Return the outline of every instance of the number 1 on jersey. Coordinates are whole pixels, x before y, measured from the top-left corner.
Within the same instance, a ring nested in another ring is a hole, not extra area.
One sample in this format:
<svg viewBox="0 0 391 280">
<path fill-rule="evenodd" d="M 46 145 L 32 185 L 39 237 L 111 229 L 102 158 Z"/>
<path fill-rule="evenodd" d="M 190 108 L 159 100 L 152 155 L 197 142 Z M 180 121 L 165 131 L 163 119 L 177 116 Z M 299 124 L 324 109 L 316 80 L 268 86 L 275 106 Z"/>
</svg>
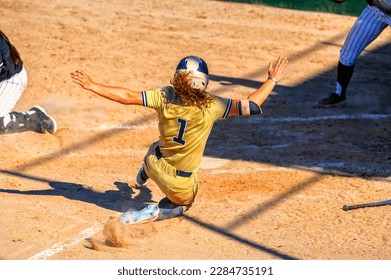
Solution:
<svg viewBox="0 0 391 280">
<path fill-rule="evenodd" d="M 177 121 L 179 124 L 179 128 L 177 136 L 175 136 L 173 137 L 173 141 L 182 145 L 185 145 L 186 143 L 186 141 L 184 139 L 185 130 L 187 125 L 187 120 L 179 118 L 178 117 Z"/>
</svg>

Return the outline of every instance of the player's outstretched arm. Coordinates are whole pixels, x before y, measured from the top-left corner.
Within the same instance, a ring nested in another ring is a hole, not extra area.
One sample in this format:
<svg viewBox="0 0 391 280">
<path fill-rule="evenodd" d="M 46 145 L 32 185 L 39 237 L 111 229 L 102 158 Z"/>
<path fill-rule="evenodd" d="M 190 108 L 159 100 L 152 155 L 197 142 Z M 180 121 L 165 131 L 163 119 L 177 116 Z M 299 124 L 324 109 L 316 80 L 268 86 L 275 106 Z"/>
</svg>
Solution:
<svg viewBox="0 0 391 280">
<path fill-rule="evenodd" d="M 85 89 L 93 92 L 101 96 L 111 100 L 124 104 L 128 104 L 143 105 L 142 101 L 141 92 L 133 91 L 125 88 L 119 87 L 100 84 L 93 81 L 89 75 L 84 72 L 80 70 L 75 70 L 77 71 L 71 73 L 71 78 L 74 83 L 78 84 Z"/>
<path fill-rule="evenodd" d="M 285 56 L 285 58 L 281 58 L 279 57 L 274 65 L 271 62 L 269 65 L 268 74 L 268 78 L 262 86 L 254 92 L 248 96 L 248 99 L 254 102 L 259 106 L 263 105 L 262 104 L 267 98 L 272 91 L 274 87 L 283 77 L 288 64 L 288 60 Z"/>
<path fill-rule="evenodd" d="M 253 112 L 257 113 L 255 107 L 259 106 L 258 107 L 260 113 L 260 107 L 270 94 L 276 85 L 283 77 L 288 64 L 288 59 L 279 57 L 273 66 L 272 62 L 269 64 L 268 73 L 268 78 L 262 85 L 262 86 L 248 96 L 246 100 L 234 100 L 233 105 L 230 112 L 230 115 L 249 115 Z"/>
</svg>

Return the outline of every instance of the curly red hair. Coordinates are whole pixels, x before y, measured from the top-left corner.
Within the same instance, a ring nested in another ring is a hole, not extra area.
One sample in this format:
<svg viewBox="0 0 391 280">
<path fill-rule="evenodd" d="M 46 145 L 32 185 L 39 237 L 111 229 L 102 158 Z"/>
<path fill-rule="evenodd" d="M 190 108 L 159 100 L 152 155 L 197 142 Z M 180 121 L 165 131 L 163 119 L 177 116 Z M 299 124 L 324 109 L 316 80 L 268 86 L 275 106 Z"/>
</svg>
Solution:
<svg viewBox="0 0 391 280">
<path fill-rule="evenodd" d="M 195 106 L 201 109 L 209 105 L 213 99 L 210 93 L 204 90 L 193 88 L 191 84 L 191 80 L 188 72 L 180 72 L 176 74 L 171 82 L 175 90 L 176 95 L 187 105 Z"/>
</svg>

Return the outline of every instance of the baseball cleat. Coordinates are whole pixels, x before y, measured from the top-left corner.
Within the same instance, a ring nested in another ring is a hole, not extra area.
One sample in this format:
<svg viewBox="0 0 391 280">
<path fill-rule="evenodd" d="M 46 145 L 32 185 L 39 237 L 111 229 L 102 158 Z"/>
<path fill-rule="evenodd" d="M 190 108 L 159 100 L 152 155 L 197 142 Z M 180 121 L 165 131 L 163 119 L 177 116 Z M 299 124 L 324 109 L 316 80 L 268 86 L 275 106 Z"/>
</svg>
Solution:
<svg viewBox="0 0 391 280">
<path fill-rule="evenodd" d="M 127 224 L 138 224 L 145 223 L 147 222 L 156 220 L 158 218 L 160 210 L 158 206 L 156 205 L 149 205 L 140 211 L 128 211 L 124 213 L 119 217 L 119 221 L 122 223 Z"/>
<path fill-rule="evenodd" d="M 323 99 L 318 102 L 318 106 L 323 108 L 327 108 L 332 107 L 337 105 L 341 105 L 345 104 L 346 100 L 346 99 L 345 95 L 339 95 L 335 93 L 331 93 L 329 97 Z"/>
<path fill-rule="evenodd" d="M 57 130 L 57 124 L 55 120 L 49 115 L 47 113 L 43 108 L 37 105 L 35 105 L 28 111 L 35 111 L 38 115 L 38 119 L 41 131 L 41 133 L 45 133 L 45 131 L 47 131 L 52 134 L 54 134 Z"/>
</svg>

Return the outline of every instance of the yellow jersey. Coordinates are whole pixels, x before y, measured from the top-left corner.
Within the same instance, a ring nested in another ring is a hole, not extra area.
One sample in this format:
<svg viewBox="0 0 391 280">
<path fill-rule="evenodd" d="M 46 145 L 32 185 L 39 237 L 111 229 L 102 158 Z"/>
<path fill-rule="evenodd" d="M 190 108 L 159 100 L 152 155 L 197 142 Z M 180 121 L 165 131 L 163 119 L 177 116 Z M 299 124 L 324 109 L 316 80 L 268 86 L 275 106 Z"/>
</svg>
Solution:
<svg viewBox="0 0 391 280">
<path fill-rule="evenodd" d="M 201 109 L 195 106 L 190 106 L 183 104 L 178 96 L 176 96 L 174 88 L 171 85 L 163 88 L 150 90 L 142 92 L 143 105 L 156 110 L 159 122 L 158 126 L 160 134 L 159 145 L 161 153 L 166 161 L 177 169 L 190 172 L 197 172 L 205 149 L 206 144 L 214 123 L 218 120 L 227 118 L 232 105 L 232 99 L 224 98 L 212 95 L 213 99 L 209 105 Z"/>
</svg>

